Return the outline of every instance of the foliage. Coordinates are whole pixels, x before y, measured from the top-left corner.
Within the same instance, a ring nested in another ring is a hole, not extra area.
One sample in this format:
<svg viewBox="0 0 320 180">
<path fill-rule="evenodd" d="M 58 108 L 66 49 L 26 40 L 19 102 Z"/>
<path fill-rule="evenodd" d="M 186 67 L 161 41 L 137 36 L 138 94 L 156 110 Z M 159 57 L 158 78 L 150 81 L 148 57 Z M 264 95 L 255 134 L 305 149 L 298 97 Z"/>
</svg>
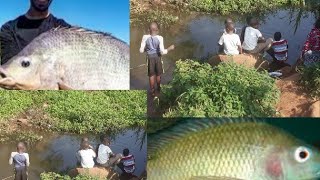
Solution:
<svg viewBox="0 0 320 180">
<path fill-rule="evenodd" d="M 72 177 L 65 175 L 61 175 L 53 172 L 50 172 L 46 173 L 41 173 L 40 178 L 42 180 L 98 180 L 98 178 L 91 177 L 86 175 L 78 175 L 78 176 L 74 178 L 70 178 Z"/>
<path fill-rule="evenodd" d="M 86 133 L 90 132 L 97 133 L 107 130 L 117 130 L 131 126 L 145 126 L 146 106 L 146 93 L 143 91 L 18 91 L 0 91 L 0 99 L 2 105 L 0 109 L 0 121 L 7 122 L 9 118 L 19 117 L 22 112 L 29 117 L 30 121 L 45 125 L 49 124 L 55 130 L 60 131 L 80 133 Z M 49 119 L 47 124 L 45 123 L 46 119 Z M 33 113 L 29 112 L 34 109 Z"/>
<path fill-rule="evenodd" d="M 131 24 L 132 22 L 135 26 L 136 25 L 148 24 L 152 22 L 156 22 L 161 26 L 168 26 L 178 21 L 178 17 L 173 15 L 167 11 L 159 10 L 153 10 L 149 11 L 144 11 L 137 15 L 137 14 L 132 13 L 131 20 Z"/>
<path fill-rule="evenodd" d="M 301 82 L 310 92 L 311 90 L 311 95 L 316 98 L 320 99 L 320 63 L 318 63 L 312 66 L 306 67 L 305 66 L 302 70 L 302 75 Z"/>
<path fill-rule="evenodd" d="M 0 109 L 0 121 L 4 119 L 12 116 L 21 112 L 22 112 L 30 106 L 33 104 L 32 96 L 22 91 L 9 91 L 11 92 L 0 91 L 0 100 L 1 104 Z"/>
<path fill-rule="evenodd" d="M 172 82 L 162 88 L 162 96 L 160 103 L 160 107 L 165 109 L 164 117 L 252 117 L 267 117 L 276 115 L 275 106 L 279 98 L 279 92 L 275 84 L 275 80 L 269 77 L 266 72 L 258 72 L 252 68 L 247 68 L 243 66 L 232 63 L 222 63 L 213 68 L 207 63 L 202 64 L 196 61 L 190 60 L 183 61 L 179 60 L 176 65 L 177 67 L 174 73 Z"/>
<path fill-rule="evenodd" d="M 233 12 L 239 13 L 243 14 L 255 11 L 258 11 L 270 9 L 277 6 L 290 5 L 299 5 L 301 2 L 301 0 L 272 0 L 268 1 L 264 0 L 237 0 L 239 1 L 231 0 L 168 0 L 169 3 L 180 4 L 188 4 L 189 9 L 196 11 L 205 12 L 215 12 L 221 14 L 229 14 Z"/>
</svg>

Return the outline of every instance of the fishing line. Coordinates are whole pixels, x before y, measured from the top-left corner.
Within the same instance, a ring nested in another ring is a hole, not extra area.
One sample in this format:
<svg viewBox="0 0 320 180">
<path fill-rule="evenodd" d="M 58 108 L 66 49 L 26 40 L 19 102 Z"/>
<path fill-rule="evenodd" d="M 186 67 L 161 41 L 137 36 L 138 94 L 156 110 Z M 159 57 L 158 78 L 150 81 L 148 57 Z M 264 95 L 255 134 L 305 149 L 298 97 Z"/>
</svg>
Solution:
<svg viewBox="0 0 320 180">
<path fill-rule="evenodd" d="M 2 179 L 2 180 L 6 180 L 12 178 L 14 178 L 14 175 L 7 177 Z"/>
<path fill-rule="evenodd" d="M 147 64 L 147 63 L 143 64 L 142 64 L 132 68 L 129 69 L 132 70 L 148 65 Z"/>
</svg>

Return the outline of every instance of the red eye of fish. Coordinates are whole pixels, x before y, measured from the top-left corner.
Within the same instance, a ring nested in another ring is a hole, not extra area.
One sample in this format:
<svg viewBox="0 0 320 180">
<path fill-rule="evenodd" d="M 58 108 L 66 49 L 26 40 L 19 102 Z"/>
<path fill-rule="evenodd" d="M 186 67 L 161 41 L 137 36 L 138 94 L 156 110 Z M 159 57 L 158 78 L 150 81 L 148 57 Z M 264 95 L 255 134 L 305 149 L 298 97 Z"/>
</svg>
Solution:
<svg viewBox="0 0 320 180">
<path fill-rule="evenodd" d="M 299 154 L 299 156 L 302 160 L 303 159 L 307 158 L 308 154 L 309 153 L 305 151 L 301 151 Z"/>
<path fill-rule="evenodd" d="M 300 163 L 303 163 L 307 161 L 310 157 L 310 152 L 306 147 L 300 146 L 302 147 L 298 147 L 295 151 L 295 152 L 294 156 L 296 161 Z"/>
</svg>

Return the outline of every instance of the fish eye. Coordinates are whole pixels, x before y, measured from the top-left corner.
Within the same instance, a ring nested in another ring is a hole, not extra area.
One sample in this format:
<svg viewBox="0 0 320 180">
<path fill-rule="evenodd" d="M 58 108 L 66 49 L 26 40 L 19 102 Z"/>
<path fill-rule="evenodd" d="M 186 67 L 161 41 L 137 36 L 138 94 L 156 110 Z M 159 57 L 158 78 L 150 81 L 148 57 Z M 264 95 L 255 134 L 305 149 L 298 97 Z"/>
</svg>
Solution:
<svg viewBox="0 0 320 180">
<path fill-rule="evenodd" d="M 31 66 L 30 65 L 30 61 L 25 61 L 25 60 L 21 62 L 21 66 L 26 68 L 27 67 Z"/>
<path fill-rule="evenodd" d="M 309 150 L 305 147 L 298 147 L 295 151 L 295 160 L 300 163 L 304 163 L 305 162 L 309 159 L 310 155 L 310 154 Z"/>
</svg>

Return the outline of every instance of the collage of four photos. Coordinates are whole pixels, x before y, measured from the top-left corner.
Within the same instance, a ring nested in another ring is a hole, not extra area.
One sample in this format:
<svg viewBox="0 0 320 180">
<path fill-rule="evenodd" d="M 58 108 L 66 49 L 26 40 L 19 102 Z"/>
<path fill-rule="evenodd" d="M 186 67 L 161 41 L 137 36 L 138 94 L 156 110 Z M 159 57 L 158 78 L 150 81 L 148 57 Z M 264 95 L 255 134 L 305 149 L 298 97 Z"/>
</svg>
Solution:
<svg viewBox="0 0 320 180">
<path fill-rule="evenodd" d="M 90 0 L 4 0 L 0 11 L 0 180 L 216 180 L 316 180 L 320 178 L 320 0 Z"/>
</svg>

